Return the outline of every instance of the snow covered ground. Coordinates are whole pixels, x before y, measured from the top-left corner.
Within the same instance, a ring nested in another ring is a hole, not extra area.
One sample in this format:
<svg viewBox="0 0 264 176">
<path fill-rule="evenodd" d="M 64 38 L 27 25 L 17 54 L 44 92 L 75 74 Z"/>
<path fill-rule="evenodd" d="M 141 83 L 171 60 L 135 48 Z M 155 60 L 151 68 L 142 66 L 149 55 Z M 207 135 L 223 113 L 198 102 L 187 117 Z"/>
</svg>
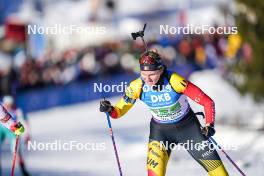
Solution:
<svg viewBox="0 0 264 176">
<path fill-rule="evenodd" d="M 25 151 L 26 164 L 32 175 L 40 176 L 44 175 L 55 176 L 65 175 L 84 176 L 93 176 L 118 175 L 118 171 L 111 141 L 108 131 L 106 117 L 98 111 L 99 100 L 91 102 L 64 107 L 53 108 L 48 110 L 35 112 L 29 114 L 32 136 L 31 141 L 35 141 L 39 143 L 49 143 L 57 140 L 66 143 L 72 141 L 83 143 L 102 145 L 92 150 L 55 151 L 49 150 Z M 125 176 L 139 176 L 146 175 L 146 159 L 150 114 L 147 110 L 147 108 L 142 102 L 138 101 L 132 109 L 122 118 L 118 120 L 112 120 L 113 127 L 122 167 Z M 264 161 L 264 154 L 263 150 L 264 144 L 264 136 L 262 131 L 244 129 L 238 129 L 231 126 L 216 125 L 217 134 L 213 137 L 222 145 L 233 145 L 237 146 L 237 150 L 227 151 L 231 156 L 245 172 L 248 176 L 259 176 L 263 175 Z M 183 175 L 186 176 L 203 176 L 207 173 L 190 157 L 186 151 L 181 150 L 177 150 L 172 153 L 171 159 L 168 165 L 167 176 Z M 200 81 L 207 78 L 207 90 L 213 97 L 217 99 L 216 102 L 221 102 L 219 98 L 223 97 L 218 94 L 217 89 L 211 91 L 210 87 L 218 87 L 210 82 L 211 78 L 217 79 L 219 85 L 226 85 L 221 79 L 213 76 L 213 72 L 207 73 L 203 72 L 194 74 L 191 79 L 195 82 Z M 10 172 L 11 162 L 11 156 L 8 151 L 9 147 L 5 144 L 2 153 L 2 159 L 4 174 L 5 176 Z M 238 176 L 239 174 L 227 159 L 219 152 L 231 176 Z M 109 99 L 114 103 L 118 102 L 118 97 Z M 238 111 L 237 105 L 233 104 L 235 111 Z M 197 80 L 197 74 L 200 74 L 201 79 Z M 238 97 L 229 97 L 230 101 Z M 21 175 L 20 174 L 17 168 L 17 175 Z M 229 87 L 226 92 L 230 93 Z M 221 86 L 222 89 L 227 86 Z"/>
</svg>

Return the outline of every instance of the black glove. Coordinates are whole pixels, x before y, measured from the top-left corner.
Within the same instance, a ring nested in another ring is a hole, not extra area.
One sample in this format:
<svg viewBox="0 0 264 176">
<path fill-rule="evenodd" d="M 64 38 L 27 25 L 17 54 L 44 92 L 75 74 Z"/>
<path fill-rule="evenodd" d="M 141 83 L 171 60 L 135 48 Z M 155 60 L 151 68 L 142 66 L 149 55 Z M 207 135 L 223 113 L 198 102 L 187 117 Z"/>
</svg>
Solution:
<svg viewBox="0 0 264 176">
<path fill-rule="evenodd" d="M 207 137 L 210 137 L 214 135 L 216 131 L 215 132 L 214 125 L 208 125 L 206 126 L 201 129 L 202 133 L 203 134 Z"/>
<path fill-rule="evenodd" d="M 113 107 L 110 102 L 110 101 L 103 99 L 105 100 L 100 101 L 100 110 L 99 108 L 100 112 L 106 112 L 110 113 L 112 111 Z"/>
</svg>

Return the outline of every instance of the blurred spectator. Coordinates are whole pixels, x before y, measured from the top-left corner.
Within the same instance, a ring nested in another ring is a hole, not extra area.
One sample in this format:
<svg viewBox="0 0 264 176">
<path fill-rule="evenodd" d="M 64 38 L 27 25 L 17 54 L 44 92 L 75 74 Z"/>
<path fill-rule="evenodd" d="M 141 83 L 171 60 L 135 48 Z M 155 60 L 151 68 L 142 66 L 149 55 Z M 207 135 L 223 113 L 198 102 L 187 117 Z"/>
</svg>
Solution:
<svg viewBox="0 0 264 176">
<path fill-rule="evenodd" d="M 0 51 L 0 91 L 1 95 L 6 94 L 10 94 L 12 90 L 12 86 L 15 81 L 16 76 L 15 75 L 14 70 L 12 68 L 12 57 L 9 55 L 5 53 Z"/>
<path fill-rule="evenodd" d="M 104 75 L 126 73 L 138 73 L 137 63 L 137 59 L 142 52 L 144 52 L 141 42 L 128 40 L 116 41 L 106 42 L 99 46 L 90 46 L 86 48 L 74 48 L 66 50 L 62 54 L 50 49 L 40 58 L 36 59 L 24 55 L 25 51 L 21 50 L 22 47 L 11 44 L 12 47 L 0 47 L 0 71 L 1 93 L 9 93 L 14 87 L 20 90 L 51 85 L 62 85 L 74 81 L 82 79 L 86 80 L 95 77 Z M 250 45 L 246 43 L 244 44 L 238 36 L 212 35 L 204 34 L 206 35 L 189 35 L 163 36 L 157 40 L 153 39 L 148 42 L 150 48 L 156 48 L 162 54 L 165 63 L 169 68 L 174 69 L 183 70 L 183 75 L 188 76 L 193 70 L 208 69 L 218 67 L 219 63 L 223 63 L 231 57 L 236 59 L 238 51 L 242 54 L 238 57 L 242 57 L 250 63 L 250 59 L 252 54 Z"/>
</svg>

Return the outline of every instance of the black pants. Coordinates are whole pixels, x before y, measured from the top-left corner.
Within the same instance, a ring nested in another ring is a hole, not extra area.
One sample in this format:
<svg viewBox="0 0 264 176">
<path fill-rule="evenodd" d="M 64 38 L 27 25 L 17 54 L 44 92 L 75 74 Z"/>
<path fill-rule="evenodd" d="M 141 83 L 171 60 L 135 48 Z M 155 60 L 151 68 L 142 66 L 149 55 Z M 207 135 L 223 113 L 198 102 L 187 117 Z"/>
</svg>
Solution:
<svg viewBox="0 0 264 176">
<path fill-rule="evenodd" d="M 164 176 L 166 172 L 166 166 L 169 159 L 170 154 L 175 147 L 182 146 L 181 148 L 185 148 L 194 159 L 208 172 L 210 176 L 226 176 L 228 175 L 226 171 L 218 154 L 211 143 L 209 142 L 207 137 L 202 134 L 200 128 L 201 126 L 196 116 L 191 109 L 186 116 L 181 121 L 174 124 L 161 124 L 152 119 L 150 123 L 150 130 L 149 143 L 148 158 L 147 162 L 148 166 L 148 176 Z"/>
</svg>

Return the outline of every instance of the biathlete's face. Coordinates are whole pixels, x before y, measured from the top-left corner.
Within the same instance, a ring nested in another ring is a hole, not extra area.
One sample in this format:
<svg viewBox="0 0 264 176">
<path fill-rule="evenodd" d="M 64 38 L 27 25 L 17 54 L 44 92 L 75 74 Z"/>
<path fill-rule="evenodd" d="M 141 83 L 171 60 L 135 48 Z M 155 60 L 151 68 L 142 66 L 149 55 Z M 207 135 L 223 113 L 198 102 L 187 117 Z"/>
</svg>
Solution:
<svg viewBox="0 0 264 176">
<path fill-rule="evenodd" d="M 147 85 L 152 86 L 156 84 L 158 82 L 161 75 L 163 71 L 163 69 L 159 70 L 151 71 L 141 71 L 140 74 L 141 72 L 141 77 Z"/>
</svg>

